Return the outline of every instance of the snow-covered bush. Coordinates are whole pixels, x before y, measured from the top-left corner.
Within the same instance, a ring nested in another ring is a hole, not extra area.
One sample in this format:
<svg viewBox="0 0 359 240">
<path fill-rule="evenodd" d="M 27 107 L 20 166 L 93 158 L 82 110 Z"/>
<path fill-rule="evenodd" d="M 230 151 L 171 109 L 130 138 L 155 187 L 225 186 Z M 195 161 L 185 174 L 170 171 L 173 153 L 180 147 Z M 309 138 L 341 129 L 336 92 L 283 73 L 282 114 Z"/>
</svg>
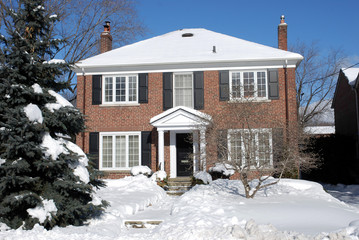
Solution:
<svg viewBox="0 0 359 240">
<path fill-rule="evenodd" d="M 216 163 L 215 166 L 209 168 L 209 172 L 213 180 L 215 180 L 219 178 L 222 179 L 229 179 L 235 172 L 233 166 L 229 165 L 230 164 Z"/>
<path fill-rule="evenodd" d="M 157 182 L 157 185 L 161 187 L 166 190 L 167 188 L 167 173 L 165 171 L 161 170 L 160 170 L 156 172 L 151 176 L 151 180 L 154 182 Z"/>
<path fill-rule="evenodd" d="M 152 175 L 152 170 L 147 166 L 135 166 L 131 168 L 131 174 L 132 176 L 136 176 L 141 174 L 149 177 L 150 176 Z"/>
<path fill-rule="evenodd" d="M 204 184 L 208 184 L 212 182 L 212 178 L 210 174 L 204 171 L 202 171 L 195 173 L 194 176 L 193 176 L 196 181 L 197 179 L 196 183 L 198 183 L 198 180 L 202 182 Z"/>
<path fill-rule="evenodd" d="M 151 176 L 151 179 L 154 181 L 164 181 L 167 177 L 167 173 L 165 171 L 161 170 L 160 170 L 156 172 Z"/>
</svg>

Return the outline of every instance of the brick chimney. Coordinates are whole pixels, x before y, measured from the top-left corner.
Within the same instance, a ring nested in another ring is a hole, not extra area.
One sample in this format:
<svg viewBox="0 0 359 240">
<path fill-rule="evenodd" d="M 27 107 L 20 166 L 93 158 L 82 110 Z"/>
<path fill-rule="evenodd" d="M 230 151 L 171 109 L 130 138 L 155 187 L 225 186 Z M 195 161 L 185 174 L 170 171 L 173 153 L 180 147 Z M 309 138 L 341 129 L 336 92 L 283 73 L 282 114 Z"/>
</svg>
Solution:
<svg viewBox="0 0 359 240">
<path fill-rule="evenodd" d="M 104 30 L 101 34 L 100 45 L 100 52 L 103 53 L 112 50 L 112 37 L 110 33 L 110 22 L 108 21 L 106 21 L 104 26 Z"/>
<path fill-rule="evenodd" d="M 284 19 L 285 19 L 284 15 L 282 15 L 280 19 L 281 19 L 280 24 L 278 26 L 278 48 L 284 50 L 288 51 L 287 46 L 287 24 Z"/>
</svg>

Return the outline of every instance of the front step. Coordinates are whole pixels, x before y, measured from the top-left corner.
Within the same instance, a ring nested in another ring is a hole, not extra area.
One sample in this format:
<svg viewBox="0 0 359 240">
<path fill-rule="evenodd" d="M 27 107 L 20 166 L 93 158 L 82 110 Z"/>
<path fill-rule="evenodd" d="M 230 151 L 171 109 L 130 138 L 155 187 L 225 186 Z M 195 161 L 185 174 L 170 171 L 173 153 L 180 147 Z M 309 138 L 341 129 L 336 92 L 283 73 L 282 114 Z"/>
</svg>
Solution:
<svg viewBox="0 0 359 240">
<path fill-rule="evenodd" d="M 192 188 L 192 181 L 191 177 L 180 177 L 176 178 L 170 178 L 167 183 L 167 188 L 168 186 L 167 193 L 169 195 L 181 195 L 186 192 Z"/>
<path fill-rule="evenodd" d="M 152 228 L 154 227 L 152 226 L 157 226 L 163 222 L 160 220 L 144 221 L 139 220 L 137 221 L 125 221 L 125 226 L 128 228 Z M 152 227 L 150 227 L 151 225 Z"/>
</svg>

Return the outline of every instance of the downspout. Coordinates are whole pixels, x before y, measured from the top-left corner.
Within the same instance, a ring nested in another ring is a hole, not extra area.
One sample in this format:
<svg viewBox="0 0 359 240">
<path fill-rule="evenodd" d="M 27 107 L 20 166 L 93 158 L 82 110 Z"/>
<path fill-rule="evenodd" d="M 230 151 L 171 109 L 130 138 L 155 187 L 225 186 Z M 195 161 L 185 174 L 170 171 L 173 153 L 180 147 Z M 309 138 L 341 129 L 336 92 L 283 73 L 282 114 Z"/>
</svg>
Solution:
<svg viewBox="0 0 359 240">
<path fill-rule="evenodd" d="M 288 102 L 288 92 L 287 75 L 287 65 L 288 61 L 286 60 L 285 59 L 284 71 L 285 83 L 284 81 L 285 87 L 285 105 L 286 121 L 286 133 L 288 138 L 289 130 L 288 131 L 289 124 L 289 119 Z"/>
<path fill-rule="evenodd" d="M 86 80 L 85 71 L 83 67 L 82 69 L 82 73 L 84 85 L 83 83 L 83 107 L 82 105 L 83 112 L 84 117 L 85 115 L 85 109 L 86 103 L 85 105 L 86 93 Z M 82 148 L 85 152 L 85 133 L 83 130 L 82 135 L 82 144 L 83 148 Z"/>
</svg>

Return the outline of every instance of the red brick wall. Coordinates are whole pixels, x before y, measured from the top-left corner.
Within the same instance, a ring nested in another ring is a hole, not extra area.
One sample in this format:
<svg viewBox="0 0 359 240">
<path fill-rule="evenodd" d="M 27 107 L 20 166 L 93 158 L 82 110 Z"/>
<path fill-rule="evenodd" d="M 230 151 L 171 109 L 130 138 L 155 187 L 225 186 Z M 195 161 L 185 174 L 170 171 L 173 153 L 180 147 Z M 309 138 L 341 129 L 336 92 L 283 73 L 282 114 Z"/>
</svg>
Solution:
<svg viewBox="0 0 359 240">
<path fill-rule="evenodd" d="M 131 131 L 152 131 L 152 170 L 156 171 L 158 167 L 157 136 L 157 131 L 149 123 L 151 118 L 163 112 L 162 73 L 149 73 L 148 78 L 148 104 L 140 104 L 137 106 L 108 106 L 92 105 L 92 76 L 78 76 L 78 80 L 77 87 L 78 91 L 77 106 L 86 116 L 87 131 L 84 135 L 84 139 L 82 134 L 77 137 L 77 143 L 87 154 L 89 150 L 89 132 Z M 277 123 L 283 127 L 286 122 L 286 108 L 290 112 L 289 117 L 289 121 L 296 122 L 297 117 L 295 81 L 295 69 L 287 69 L 287 85 L 285 82 L 285 70 L 280 68 L 278 72 L 279 82 L 279 100 L 274 100 L 262 103 L 262 107 L 273 113 L 271 117 L 275 114 Z M 212 116 L 218 114 L 228 102 L 223 101 L 219 101 L 219 71 L 204 71 L 204 112 Z M 169 139 L 169 134 L 165 132 L 165 170 L 169 173 L 170 166 L 169 162 L 170 158 Z M 262 116 L 262 121 L 264 125 L 259 127 L 265 127 L 266 119 L 267 116 Z M 285 91 L 286 85 L 289 97 L 286 102 Z M 115 176 L 113 172 L 111 176 Z"/>
<path fill-rule="evenodd" d="M 102 53 L 112 50 L 112 37 L 109 32 L 104 32 L 101 34 L 100 45 L 100 52 Z"/>
<path fill-rule="evenodd" d="M 278 25 L 278 48 L 284 50 L 288 51 L 287 50 L 287 25 L 285 24 L 282 24 Z"/>
<path fill-rule="evenodd" d="M 334 107 L 336 134 L 352 137 L 355 139 L 357 138 L 356 134 L 358 131 L 356 121 L 357 116 L 356 115 L 356 103 L 355 94 L 353 90 L 352 86 L 349 85 L 348 81 L 345 76 L 341 73 L 338 80 L 338 84 L 335 97 Z"/>
</svg>

